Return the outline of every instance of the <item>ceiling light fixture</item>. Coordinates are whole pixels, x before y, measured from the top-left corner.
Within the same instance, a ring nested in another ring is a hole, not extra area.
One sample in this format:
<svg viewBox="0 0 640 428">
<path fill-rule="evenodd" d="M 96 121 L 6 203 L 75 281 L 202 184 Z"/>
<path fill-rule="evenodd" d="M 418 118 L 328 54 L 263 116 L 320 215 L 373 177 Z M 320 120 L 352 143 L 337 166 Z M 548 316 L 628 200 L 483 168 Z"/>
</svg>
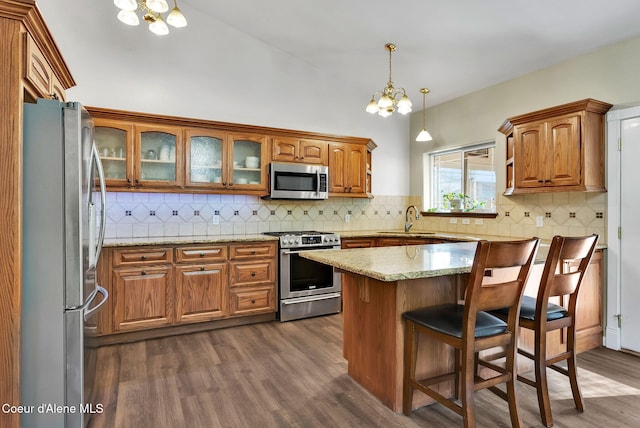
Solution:
<svg viewBox="0 0 640 428">
<path fill-rule="evenodd" d="M 391 43 L 386 43 L 385 48 L 389 53 L 389 79 L 386 87 L 381 91 L 374 92 L 371 99 L 366 108 L 366 112 L 373 114 L 377 113 L 383 117 L 389 117 L 396 109 L 399 113 L 404 115 L 412 111 L 412 103 L 408 97 L 404 88 L 394 88 L 392 80 L 392 69 L 391 58 L 392 52 L 396 50 L 396 46 Z M 376 95 L 380 95 L 378 101 L 375 100 Z"/>
<path fill-rule="evenodd" d="M 422 129 L 416 138 L 416 141 L 420 142 L 424 142 L 431 141 L 432 137 L 426 128 L 426 95 L 430 90 L 426 88 L 421 88 L 420 91 L 423 95 L 422 128 Z"/>
<path fill-rule="evenodd" d="M 166 0 L 114 0 L 114 3 L 120 10 L 117 16 L 120 21 L 128 25 L 134 26 L 139 25 L 140 21 L 136 12 L 137 11 L 143 14 L 143 20 L 149 24 L 149 30 L 157 35 L 165 35 L 169 33 L 168 24 L 174 27 L 179 28 L 187 26 L 187 22 L 177 5 L 177 0 L 174 0 L 174 7 L 168 15 L 166 19 L 166 24 L 161 14 L 166 12 L 170 9 Z"/>
</svg>

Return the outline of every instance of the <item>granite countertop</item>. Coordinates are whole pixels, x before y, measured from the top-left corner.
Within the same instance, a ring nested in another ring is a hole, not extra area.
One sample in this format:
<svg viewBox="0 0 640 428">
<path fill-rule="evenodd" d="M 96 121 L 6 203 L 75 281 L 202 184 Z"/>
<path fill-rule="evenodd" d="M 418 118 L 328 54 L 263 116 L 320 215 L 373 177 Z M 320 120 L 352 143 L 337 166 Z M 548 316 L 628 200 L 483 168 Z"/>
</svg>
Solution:
<svg viewBox="0 0 640 428">
<path fill-rule="evenodd" d="M 146 246 L 153 245 L 171 245 L 219 243 L 233 243 L 264 241 L 278 241 L 277 237 L 259 234 L 237 234 L 235 235 L 203 236 L 186 236 L 164 237 L 128 238 L 109 238 L 104 240 L 104 247 Z"/>
<path fill-rule="evenodd" d="M 338 250 L 325 250 L 301 252 L 299 256 L 312 260 L 349 272 L 387 282 L 450 275 L 470 272 L 477 245 L 476 242 L 458 242 L 441 244 L 400 246 L 350 249 Z M 549 244 L 541 244 L 538 250 L 535 263 L 544 263 L 549 248 Z"/>
</svg>

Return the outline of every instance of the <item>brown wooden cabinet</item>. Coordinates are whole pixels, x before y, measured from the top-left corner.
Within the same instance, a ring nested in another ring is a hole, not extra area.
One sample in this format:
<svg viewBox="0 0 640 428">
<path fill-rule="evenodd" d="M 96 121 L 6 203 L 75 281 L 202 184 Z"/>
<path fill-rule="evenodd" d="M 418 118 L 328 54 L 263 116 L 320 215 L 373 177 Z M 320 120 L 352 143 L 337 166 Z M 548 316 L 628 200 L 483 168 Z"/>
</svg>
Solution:
<svg viewBox="0 0 640 428">
<path fill-rule="evenodd" d="M 114 331 L 129 331 L 168 326 L 174 322 L 174 303 L 173 270 L 171 266 L 151 266 L 147 267 L 135 267 L 116 269 L 113 274 L 113 307 Z"/>
<path fill-rule="evenodd" d="M 196 324 L 252 315 L 276 315 L 277 242 L 245 242 L 247 243 L 105 248 L 98 266 L 98 282 L 108 290 L 111 297 L 105 309 L 98 314 L 97 333 L 101 336 L 111 336 L 108 343 L 118 342 L 117 334 L 154 330 L 154 337 L 162 336 L 167 327 L 188 326 L 197 327 Z M 146 338 L 144 334 L 136 338 Z"/>
<path fill-rule="evenodd" d="M 135 187 L 158 189 L 182 187 L 184 182 L 183 173 L 182 141 L 183 137 L 183 129 L 173 126 L 134 124 L 134 183 Z"/>
<path fill-rule="evenodd" d="M 108 188 L 119 187 L 129 187 L 133 186 L 135 174 L 134 171 L 134 133 L 133 124 L 115 120 L 95 118 L 94 121 L 94 135 L 96 147 L 101 158 L 104 170 L 106 184 Z"/>
<path fill-rule="evenodd" d="M 276 292 L 275 283 L 277 275 L 276 252 L 276 246 L 271 243 L 246 245 L 242 244 L 230 244 L 230 315 L 251 314 L 276 311 Z"/>
<path fill-rule="evenodd" d="M 387 237 L 369 237 L 347 238 L 342 238 L 341 243 L 341 249 L 360 248 L 380 247 L 391 246 L 418 245 L 445 243 L 449 241 L 440 238 L 426 237 L 414 237 L 392 236 Z"/>
<path fill-rule="evenodd" d="M 507 136 L 506 145 L 506 195 L 515 194 L 560 191 L 605 191 L 604 164 L 605 155 L 604 142 L 604 115 L 612 105 L 599 101 L 588 99 L 510 118 L 498 129 Z"/>
<path fill-rule="evenodd" d="M 324 141 L 279 137 L 272 138 L 272 160 L 278 162 L 292 162 L 310 164 L 328 165 L 328 143 Z"/>
<path fill-rule="evenodd" d="M 23 33 L 25 54 L 24 57 L 24 66 L 25 89 L 31 98 L 35 99 L 40 98 L 49 98 L 64 101 L 66 97 L 64 86 L 60 82 L 53 68 L 50 64 L 43 52 L 39 48 L 34 39 L 29 33 Z"/>
<path fill-rule="evenodd" d="M 377 246 L 376 238 L 341 238 L 341 249 L 364 248 L 368 248 Z"/>
<path fill-rule="evenodd" d="M 340 143 L 332 143 L 329 147 L 329 192 L 335 196 L 339 195 L 344 196 L 366 196 L 366 168 L 367 150 L 365 146 Z"/>
</svg>

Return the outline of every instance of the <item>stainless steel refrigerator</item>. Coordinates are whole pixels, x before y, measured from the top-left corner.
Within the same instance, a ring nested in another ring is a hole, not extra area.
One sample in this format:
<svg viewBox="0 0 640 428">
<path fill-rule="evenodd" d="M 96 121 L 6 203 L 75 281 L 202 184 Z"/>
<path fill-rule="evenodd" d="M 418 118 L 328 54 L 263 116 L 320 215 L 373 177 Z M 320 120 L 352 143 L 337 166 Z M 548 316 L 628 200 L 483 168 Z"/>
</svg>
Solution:
<svg viewBox="0 0 640 428">
<path fill-rule="evenodd" d="M 86 336 L 92 332 L 92 319 L 108 298 L 108 292 L 96 282 L 96 266 L 104 238 L 105 216 L 105 189 L 101 163 L 93 139 L 94 129 L 90 116 L 80 104 L 41 99 L 35 104 L 24 103 L 23 211 L 23 274 L 21 337 L 21 404 L 31 411 L 21 414 L 22 427 L 85 427 L 91 415 L 101 411 L 101 404 L 87 402 L 95 370 L 90 350 L 85 348 Z"/>
</svg>

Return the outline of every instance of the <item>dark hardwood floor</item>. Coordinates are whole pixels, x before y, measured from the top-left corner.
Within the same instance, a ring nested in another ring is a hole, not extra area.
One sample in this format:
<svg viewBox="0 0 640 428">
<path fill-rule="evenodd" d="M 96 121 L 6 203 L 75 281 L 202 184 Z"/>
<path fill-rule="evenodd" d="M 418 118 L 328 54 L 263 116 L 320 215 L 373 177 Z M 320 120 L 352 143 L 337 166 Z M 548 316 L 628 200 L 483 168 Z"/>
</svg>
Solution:
<svg viewBox="0 0 640 428">
<path fill-rule="evenodd" d="M 342 357 L 342 315 L 333 315 L 285 323 L 273 322 L 98 348 L 97 356 L 102 369 L 91 401 L 104 405 L 104 412 L 93 417 L 90 427 L 144 428 L 185 427 L 460 427 L 463 419 L 439 404 L 415 410 L 410 417 L 395 414 L 348 377 L 346 361 Z M 578 413 L 573 406 L 568 380 L 554 372 L 550 373 L 550 390 L 555 427 L 640 427 L 640 358 L 606 349 L 596 349 L 579 355 L 579 379 L 585 400 L 585 413 Z M 480 427 L 506 427 L 511 425 L 506 403 L 487 390 L 476 394 L 476 418 Z M 525 427 L 541 427 L 534 389 L 519 383 L 518 394 L 521 418 Z"/>
</svg>

